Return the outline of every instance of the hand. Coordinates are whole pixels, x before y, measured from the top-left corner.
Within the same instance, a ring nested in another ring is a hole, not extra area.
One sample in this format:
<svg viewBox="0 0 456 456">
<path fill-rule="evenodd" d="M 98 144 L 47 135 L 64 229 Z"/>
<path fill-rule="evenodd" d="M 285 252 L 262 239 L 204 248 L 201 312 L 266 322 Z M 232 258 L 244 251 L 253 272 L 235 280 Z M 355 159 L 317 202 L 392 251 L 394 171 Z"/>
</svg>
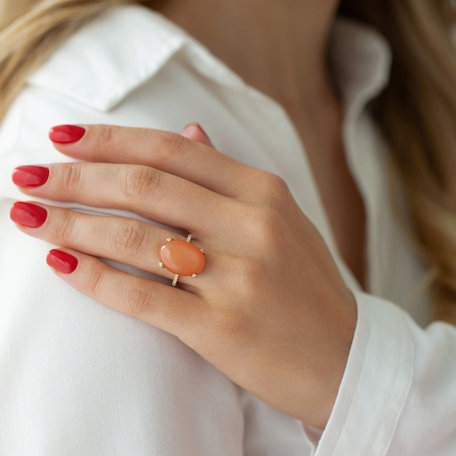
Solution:
<svg viewBox="0 0 456 456">
<path fill-rule="evenodd" d="M 273 174 L 244 165 L 216 150 L 195 125 L 191 124 L 181 135 L 163 131 L 99 125 L 87 126 L 84 136 L 75 142 L 55 145 L 60 152 L 85 162 L 49 164 L 47 181 L 41 185 L 19 187 L 29 196 L 59 201 L 71 201 L 93 206 L 128 210 L 171 227 L 183 229 L 192 234 L 192 242 L 206 251 L 206 267 L 197 278 L 179 277 L 179 288 L 128 274 L 110 266 L 94 256 L 110 258 L 171 279 L 174 274 L 159 267 L 159 250 L 167 238 L 186 239 L 172 231 L 124 217 L 93 216 L 36 202 L 44 215 L 41 220 L 31 219 L 26 205 L 16 204 L 10 215 L 23 232 L 55 244 L 75 258 L 74 265 L 65 272 L 54 271 L 67 283 L 109 307 L 175 335 L 236 383 L 273 407 L 312 426 L 323 429 L 331 413 L 349 353 L 357 318 L 355 300 L 342 279 L 322 237 L 299 208 L 283 179 Z M 25 174 L 15 171 L 15 183 Z"/>
</svg>

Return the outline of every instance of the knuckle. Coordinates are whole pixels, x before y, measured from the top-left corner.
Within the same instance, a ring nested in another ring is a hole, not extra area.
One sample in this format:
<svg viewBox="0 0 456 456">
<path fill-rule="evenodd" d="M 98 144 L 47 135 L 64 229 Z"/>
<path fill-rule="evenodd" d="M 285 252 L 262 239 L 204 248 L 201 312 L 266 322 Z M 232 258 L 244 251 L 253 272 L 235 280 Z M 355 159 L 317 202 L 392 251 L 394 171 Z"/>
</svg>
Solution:
<svg viewBox="0 0 456 456">
<path fill-rule="evenodd" d="M 126 168 L 122 193 L 126 200 L 137 199 L 145 199 L 156 193 L 157 190 L 160 186 L 160 172 L 150 167 L 144 166 L 131 166 Z"/>
<path fill-rule="evenodd" d="M 169 166 L 175 166 L 176 162 L 182 164 L 188 157 L 188 148 L 189 140 L 184 136 L 170 132 L 165 131 L 160 133 L 159 137 L 157 139 L 157 145 L 156 150 L 154 153 L 154 162 L 163 169 Z M 189 155 L 194 159 L 194 154 Z"/>
<path fill-rule="evenodd" d="M 258 180 L 260 183 L 260 189 L 262 201 L 272 207 L 280 207 L 277 205 L 283 204 L 283 201 L 291 195 L 290 190 L 285 180 L 281 177 L 273 173 L 267 172 L 262 171 L 259 179 Z"/>
<path fill-rule="evenodd" d="M 176 151 L 180 149 L 188 142 L 186 138 L 181 135 L 175 133 L 169 132 L 162 132 L 160 139 L 160 146 L 159 148 L 162 156 L 171 159 L 177 155 Z"/>
<path fill-rule="evenodd" d="M 116 127 L 111 125 L 100 125 L 96 136 L 95 143 L 95 147 L 99 150 L 108 150 L 115 147 L 115 141 L 116 143 L 115 135 Z"/>
<path fill-rule="evenodd" d="M 248 222 L 250 236 L 253 237 L 252 241 L 262 250 L 273 248 L 281 238 L 284 232 L 282 219 L 280 213 L 276 210 L 267 206 L 258 206 L 250 211 L 249 224 Z"/>
<path fill-rule="evenodd" d="M 103 279 L 104 275 L 103 272 L 103 268 L 98 265 L 96 265 L 90 269 L 87 275 L 85 287 L 89 295 L 95 298 L 102 296 Z"/>
<path fill-rule="evenodd" d="M 130 316 L 140 316 L 150 310 L 153 301 L 151 293 L 141 285 L 132 285 L 127 288 L 125 292 L 126 296 L 125 297 L 129 312 Z"/>
<path fill-rule="evenodd" d="M 53 234 L 56 242 L 59 243 L 64 243 L 73 238 L 76 231 L 77 215 L 68 210 L 62 210 L 59 215 L 54 226 Z"/>
<path fill-rule="evenodd" d="M 123 222 L 116 227 L 113 237 L 113 246 L 114 250 L 124 256 L 128 256 L 140 254 L 145 248 L 148 237 L 148 233 L 144 225 L 138 222 L 133 221 L 131 222 Z"/>
<path fill-rule="evenodd" d="M 71 164 L 66 164 L 61 168 L 61 172 L 58 174 L 60 178 L 57 184 L 64 192 L 72 193 L 77 192 L 81 185 L 82 175 L 82 169 L 79 163 L 73 163 Z"/>
</svg>

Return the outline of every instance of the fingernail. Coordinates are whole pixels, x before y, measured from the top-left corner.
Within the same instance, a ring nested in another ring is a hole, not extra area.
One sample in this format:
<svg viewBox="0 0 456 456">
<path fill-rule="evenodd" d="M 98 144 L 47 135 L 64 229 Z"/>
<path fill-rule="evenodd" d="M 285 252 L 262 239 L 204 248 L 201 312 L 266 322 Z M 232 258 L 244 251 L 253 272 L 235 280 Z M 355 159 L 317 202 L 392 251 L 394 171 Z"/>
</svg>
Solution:
<svg viewBox="0 0 456 456">
<path fill-rule="evenodd" d="M 19 224 L 34 228 L 39 227 L 44 223 L 47 217 L 47 211 L 43 208 L 34 204 L 22 202 L 15 202 L 10 211 L 10 218 L 15 222 Z"/>
<path fill-rule="evenodd" d="M 47 264 L 54 269 L 60 272 L 68 274 L 73 272 L 76 268 L 78 264 L 78 259 L 72 255 L 60 250 L 54 249 L 49 251 L 46 260 Z"/>
<path fill-rule="evenodd" d="M 199 123 L 195 122 L 193 125 L 197 128 L 198 128 L 200 132 L 204 135 L 207 140 L 210 141 L 210 139 L 205 131 L 201 126 Z"/>
<path fill-rule="evenodd" d="M 194 127 L 198 129 L 204 136 L 209 142 L 210 140 L 210 139 L 207 134 L 204 130 L 199 123 L 195 122 L 192 122 L 188 124 L 184 127 L 184 130 L 188 128 L 189 127 Z"/>
<path fill-rule="evenodd" d="M 22 187 L 36 187 L 44 184 L 48 180 L 49 174 L 49 169 L 45 167 L 37 166 L 20 166 L 13 169 L 12 179 L 15 184 Z"/>
<path fill-rule="evenodd" d="M 51 128 L 49 132 L 49 139 L 53 142 L 60 144 L 67 144 L 76 142 L 80 140 L 84 136 L 86 129 L 82 127 L 74 125 L 59 125 Z"/>
</svg>

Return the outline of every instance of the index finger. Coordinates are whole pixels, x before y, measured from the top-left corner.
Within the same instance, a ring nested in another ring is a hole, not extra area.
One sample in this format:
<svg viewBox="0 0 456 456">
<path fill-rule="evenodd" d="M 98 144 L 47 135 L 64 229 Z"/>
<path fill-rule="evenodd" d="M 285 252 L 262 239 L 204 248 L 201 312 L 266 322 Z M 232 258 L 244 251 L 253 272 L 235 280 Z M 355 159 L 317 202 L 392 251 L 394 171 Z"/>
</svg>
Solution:
<svg viewBox="0 0 456 456">
<path fill-rule="evenodd" d="M 101 162 L 138 164 L 150 166 L 193 182 L 225 196 L 240 199 L 248 193 L 255 174 L 258 170 L 233 159 L 219 151 L 212 146 L 193 141 L 176 133 L 161 130 L 103 125 L 60 125 L 52 128 L 49 135 L 55 146 L 60 152 L 81 160 Z"/>
</svg>

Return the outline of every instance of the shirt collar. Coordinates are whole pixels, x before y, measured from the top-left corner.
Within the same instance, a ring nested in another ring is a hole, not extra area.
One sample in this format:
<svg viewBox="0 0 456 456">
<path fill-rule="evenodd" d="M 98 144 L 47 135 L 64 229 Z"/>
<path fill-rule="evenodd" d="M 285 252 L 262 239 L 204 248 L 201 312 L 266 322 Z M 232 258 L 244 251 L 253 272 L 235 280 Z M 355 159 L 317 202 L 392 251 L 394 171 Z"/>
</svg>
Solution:
<svg viewBox="0 0 456 456">
<path fill-rule="evenodd" d="M 335 22 L 330 40 L 329 55 L 332 68 L 336 77 L 336 81 L 344 102 L 346 109 L 364 105 L 379 94 L 387 85 L 390 75 L 392 54 L 390 47 L 385 38 L 372 28 L 357 21 L 344 17 L 339 17 Z"/>
<path fill-rule="evenodd" d="M 220 84 L 244 91 L 248 86 L 244 81 L 205 47 L 186 32 L 159 13 L 143 7 L 134 5 L 111 8 L 72 36 L 29 79 L 30 84 L 53 90 L 100 111 L 109 111 L 124 99 L 131 91 L 151 78 L 179 51 L 187 54 L 189 62 L 196 70 Z M 388 82 L 391 57 L 390 49 L 385 39 L 371 28 L 346 18 L 337 18 L 330 41 L 330 58 L 337 77 L 336 81 L 346 106 L 365 104 L 382 90 Z"/>
</svg>

